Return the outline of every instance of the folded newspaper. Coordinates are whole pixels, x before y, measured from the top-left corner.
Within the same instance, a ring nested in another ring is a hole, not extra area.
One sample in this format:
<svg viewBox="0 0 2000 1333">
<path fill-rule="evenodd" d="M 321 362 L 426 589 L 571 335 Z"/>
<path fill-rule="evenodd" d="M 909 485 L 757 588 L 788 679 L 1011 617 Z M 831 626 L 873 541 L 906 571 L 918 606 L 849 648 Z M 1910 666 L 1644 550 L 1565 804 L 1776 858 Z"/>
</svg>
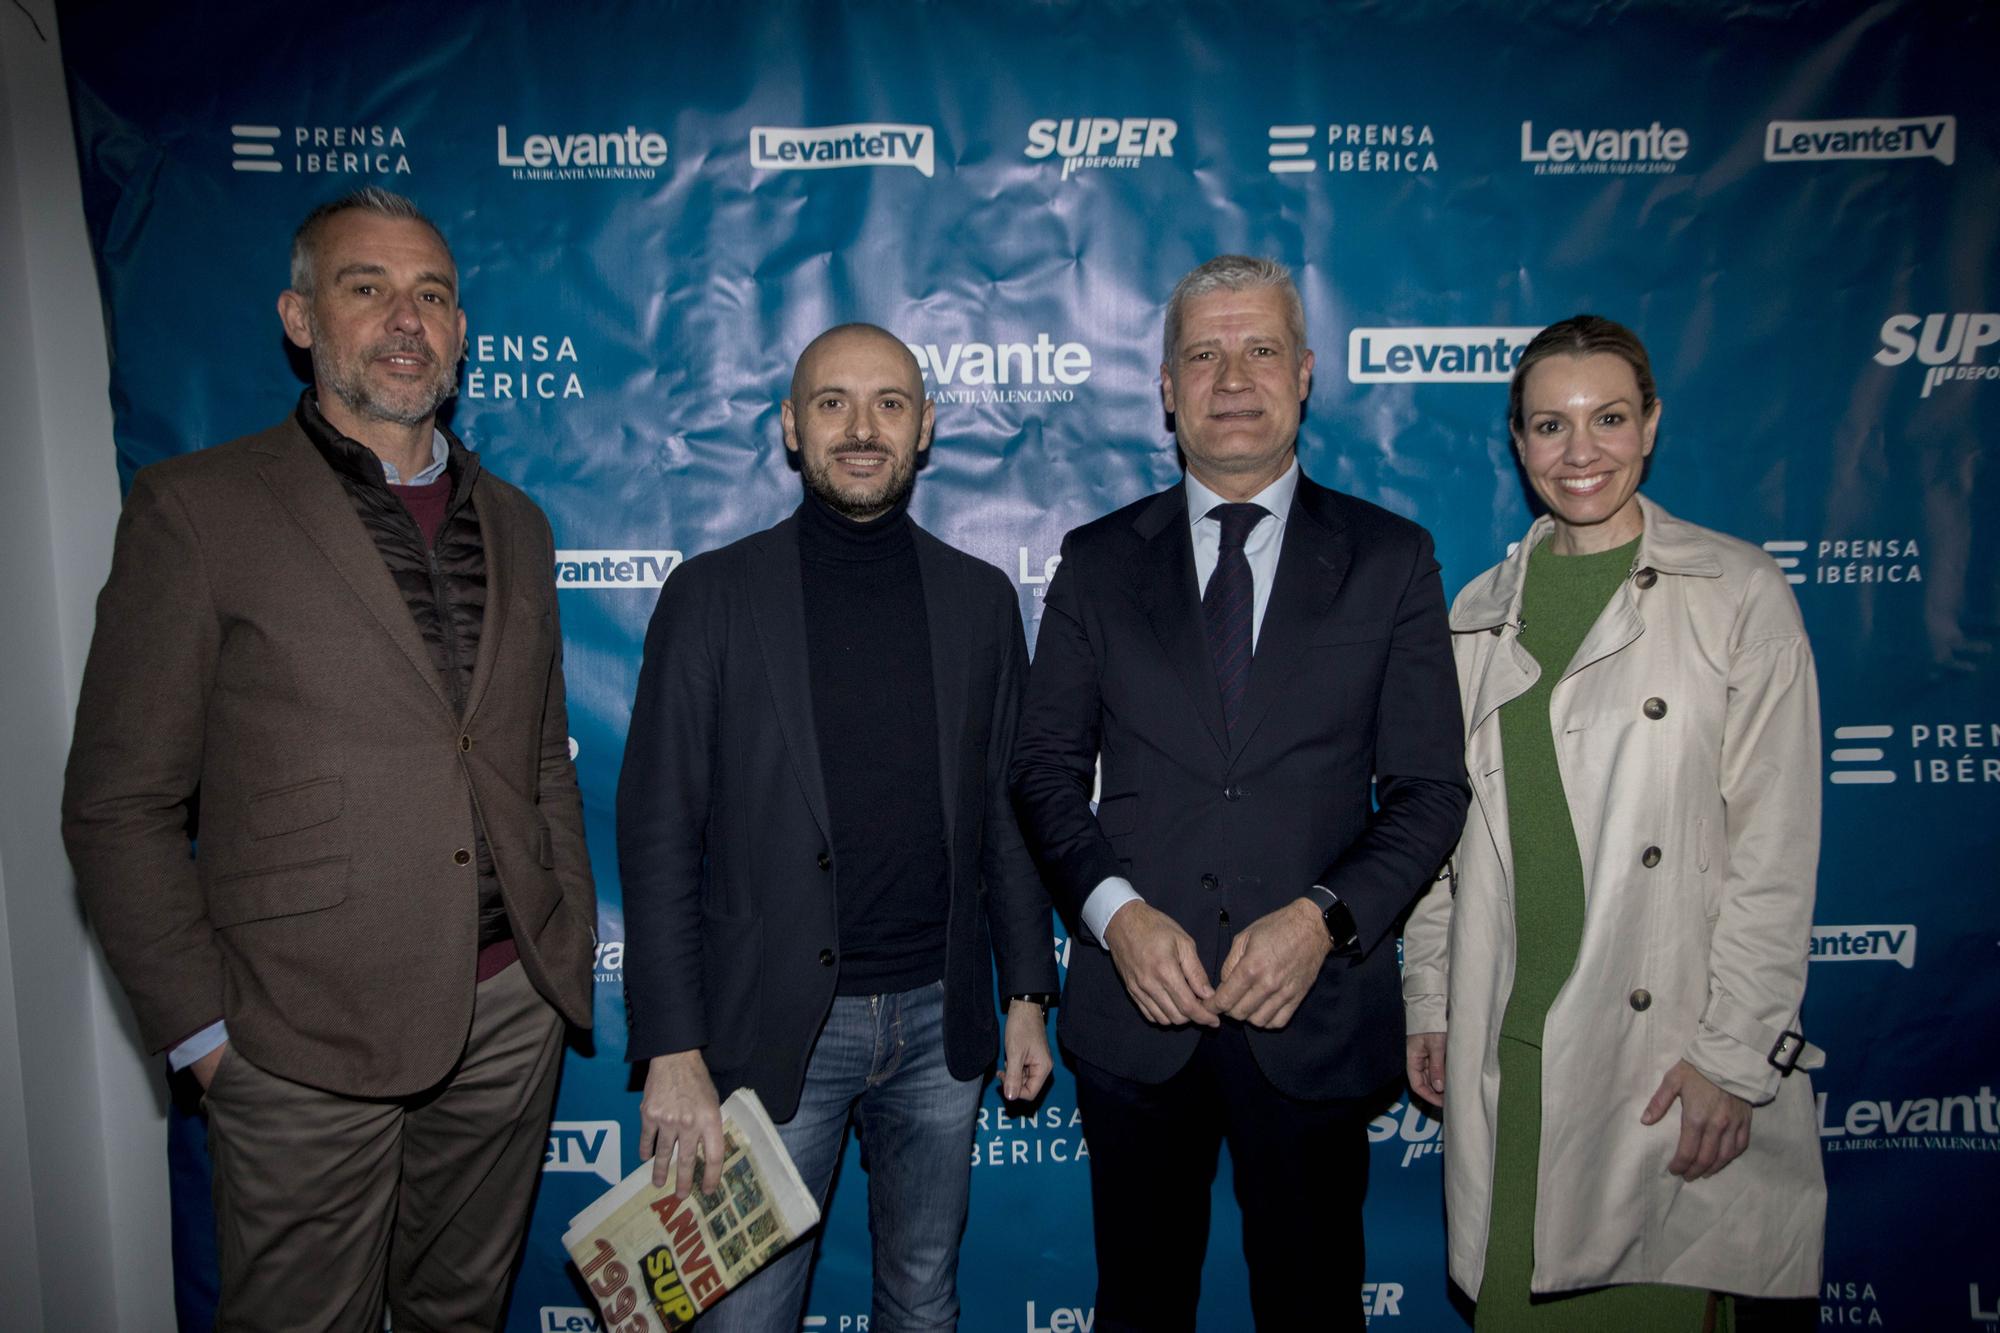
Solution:
<svg viewBox="0 0 2000 1333">
<path fill-rule="evenodd" d="M 720 1106 L 725 1141 L 720 1186 L 712 1193 L 700 1192 L 701 1158 L 696 1156 L 694 1185 L 684 1197 L 672 1194 L 672 1185 L 654 1188 L 650 1159 L 574 1217 L 562 1240 L 603 1313 L 606 1333 L 664 1333 L 685 1326 L 819 1222 L 820 1213 L 754 1090 L 743 1088 L 732 1093 Z"/>
</svg>

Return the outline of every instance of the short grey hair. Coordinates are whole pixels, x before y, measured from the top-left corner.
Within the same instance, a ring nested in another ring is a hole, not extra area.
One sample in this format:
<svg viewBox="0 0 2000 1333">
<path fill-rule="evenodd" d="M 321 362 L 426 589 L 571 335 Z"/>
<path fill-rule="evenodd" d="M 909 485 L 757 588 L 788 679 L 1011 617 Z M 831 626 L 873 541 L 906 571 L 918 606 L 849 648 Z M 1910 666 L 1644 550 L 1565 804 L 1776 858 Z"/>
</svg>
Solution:
<svg viewBox="0 0 2000 1333">
<path fill-rule="evenodd" d="M 1301 298 L 1288 267 L 1275 260 L 1228 253 L 1211 259 L 1185 274 L 1176 285 L 1167 304 L 1163 343 L 1163 361 L 1171 367 L 1177 350 L 1186 301 L 1222 290 L 1243 291 L 1263 288 L 1276 289 L 1282 294 L 1288 334 L 1293 342 L 1295 360 L 1302 360 L 1307 350 L 1305 318 Z"/>
<path fill-rule="evenodd" d="M 451 249 L 437 225 L 409 198 L 375 185 L 369 185 L 320 204 L 308 214 L 294 233 L 291 250 L 291 288 L 302 295 L 311 296 L 314 286 L 314 264 L 318 244 L 326 224 L 337 215 L 351 211 L 361 211 L 391 220 L 421 223 L 431 231 L 450 259 Z"/>
</svg>

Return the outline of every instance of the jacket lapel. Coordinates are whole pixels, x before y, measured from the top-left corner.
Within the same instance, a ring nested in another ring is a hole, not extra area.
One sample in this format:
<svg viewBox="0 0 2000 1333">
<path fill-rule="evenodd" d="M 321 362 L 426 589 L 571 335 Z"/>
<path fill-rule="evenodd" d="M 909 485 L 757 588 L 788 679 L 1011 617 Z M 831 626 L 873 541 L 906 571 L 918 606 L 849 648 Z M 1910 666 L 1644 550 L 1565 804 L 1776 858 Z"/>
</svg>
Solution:
<svg viewBox="0 0 2000 1333">
<path fill-rule="evenodd" d="M 750 554 L 750 581 L 746 593 L 752 609 L 772 698 L 773 708 L 803 794 L 824 840 L 832 837 L 811 701 L 796 515 L 761 533 Z"/>
<path fill-rule="evenodd" d="M 1145 543 L 1132 571 L 1137 600 L 1165 656 L 1184 686 L 1212 740 L 1226 758 L 1231 751 L 1219 693 L 1199 612 L 1200 596 L 1188 523 L 1185 486 L 1178 485 L 1156 497 L 1134 523 Z"/>
<path fill-rule="evenodd" d="M 1332 606 L 1352 562 L 1352 544 L 1343 522 L 1323 489 L 1301 475 L 1285 529 L 1273 585 L 1258 635 L 1235 739 L 1235 750 L 1240 754 L 1304 656 L 1314 630 Z"/>
<path fill-rule="evenodd" d="M 268 444 L 269 459 L 260 473 L 280 503 L 407 659 L 448 714 L 455 716 L 454 706 L 438 676 L 418 628 L 381 555 L 354 512 L 337 476 L 303 433 L 293 424 Z"/>
<path fill-rule="evenodd" d="M 968 679 L 974 630 L 965 620 L 972 602 L 960 563 L 950 558 L 945 545 L 912 523 L 929 634 L 939 748 L 940 794 L 947 847 L 956 847 L 955 819 L 960 775 L 960 741 L 968 704 Z"/>
</svg>

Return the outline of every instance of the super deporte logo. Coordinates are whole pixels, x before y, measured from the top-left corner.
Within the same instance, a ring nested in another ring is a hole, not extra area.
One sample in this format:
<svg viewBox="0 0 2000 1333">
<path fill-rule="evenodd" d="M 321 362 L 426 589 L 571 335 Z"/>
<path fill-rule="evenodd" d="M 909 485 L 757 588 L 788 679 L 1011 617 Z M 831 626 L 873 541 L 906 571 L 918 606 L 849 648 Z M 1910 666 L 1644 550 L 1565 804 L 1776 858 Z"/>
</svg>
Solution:
<svg viewBox="0 0 2000 1333">
<path fill-rule="evenodd" d="M 1934 389 L 1945 383 L 2000 380 L 2000 367 L 1986 351 L 2000 341 L 2000 312 L 1902 313 L 1890 316 L 1880 328 L 1881 348 L 1872 356 L 1876 363 L 1890 367 L 1902 366 L 1914 358 L 1925 370 L 1919 398 L 1930 398 Z"/>
<path fill-rule="evenodd" d="M 805 170 L 859 167 L 897 166 L 913 168 L 929 179 L 935 172 L 936 134 L 933 126 L 891 123 L 857 123 L 809 128 L 754 126 L 750 134 L 751 167 L 766 171 Z"/>
<path fill-rule="evenodd" d="M 1174 143 L 1180 127 L 1174 119 L 1130 117 L 1123 118 L 1085 117 L 1036 120 L 1029 125 L 1024 155 L 1032 160 L 1059 159 L 1062 163 L 1060 180 L 1067 180 L 1077 170 L 1135 169 L 1147 158 L 1174 156 Z"/>
</svg>

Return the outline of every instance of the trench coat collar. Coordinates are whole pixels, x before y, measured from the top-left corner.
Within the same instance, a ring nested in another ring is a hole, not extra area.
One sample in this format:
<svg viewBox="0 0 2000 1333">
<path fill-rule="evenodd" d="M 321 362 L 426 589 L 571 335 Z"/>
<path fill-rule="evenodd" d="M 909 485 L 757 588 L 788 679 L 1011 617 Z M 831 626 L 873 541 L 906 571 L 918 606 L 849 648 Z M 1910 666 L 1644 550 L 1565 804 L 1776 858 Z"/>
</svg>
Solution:
<svg viewBox="0 0 2000 1333">
<path fill-rule="evenodd" d="M 1552 532 L 1555 521 L 1545 514 L 1537 518 L 1513 552 L 1489 573 L 1468 586 L 1451 612 L 1450 627 L 1455 632 L 1484 631 L 1517 619 L 1530 553 Z M 1645 522 L 1633 570 L 1650 568 L 1660 574 L 1693 577 L 1720 577 L 1723 570 L 1709 534 L 1698 526 L 1677 518 L 1642 493 L 1636 495 Z"/>
</svg>

